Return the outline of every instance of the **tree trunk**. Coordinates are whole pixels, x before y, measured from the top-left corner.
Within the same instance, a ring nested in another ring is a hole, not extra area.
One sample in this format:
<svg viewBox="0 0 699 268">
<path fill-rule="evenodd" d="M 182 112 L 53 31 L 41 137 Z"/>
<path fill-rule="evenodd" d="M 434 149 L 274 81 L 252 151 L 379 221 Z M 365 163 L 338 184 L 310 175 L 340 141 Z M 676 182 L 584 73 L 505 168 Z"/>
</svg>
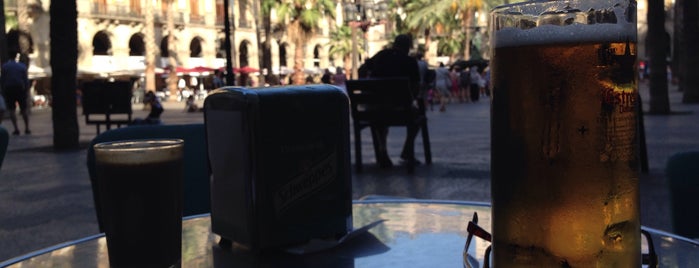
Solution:
<svg viewBox="0 0 699 268">
<path fill-rule="evenodd" d="M 235 22 L 236 20 L 236 14 L 235 10 L 241 10 L 238 8 L 234 8 L 237 2 L 239 5 L 239 1 L 229 0 L 233 6 L 230 10 L 229 19 L 230 17 L 229 23 L 230 21 L 229 30 L 230 30 L 229 35 L 229 44 L 230 50 L 229 50 L 231 58 L 230 57 L 231 70 L 237 67 L 234 66 L 243 67 L 239 65 L 237 49 L 238 49 L 236 36 L 236 31 L 237 27 Z M 232 86 L 235 83 L 236 79 L 233 71 L 231 71 L 230 75 L 226 76 L 231 78 L 230 82 Z M 240 86 L 245 86 L 244 84 Z"/>
<path fill-rule="evenodd" d="M 271 43 L 273 39 L 272 35 L 271 24 L 271 18 L 270 14 L 265 14 L 263 19 L 264 35 L 264 41 L 262 44 L 262 55 L 263 53 L 262 64 L 263 68 L 267 68 L 269 73 L 272 74 L 272 60 Z"/>
<path fill-rule="evenodd" d="M 431 29 L 428 27 L 424 29 L 425 47 L 424 60 L 428 62 L 429 57 L 430 53 L 429 54 L 431 43 Z"/>
<path fill-rule="evenodd" d="M 258 67 L 262 75 L 259 75 L 259 81 L 258 85 L 263 86 L 267 83 L 267 79 L 266 75 L 271 73 L 271 60 L 269 68 L 266 64 L 266 56 L 268 52 L 265 48 L 269 48 L 267 41 L 269 36 L 267 34 L 265 26 L 267 16 L 261 16 L 261 4 L 260 0 L 254 0 L 254 15 L 257 19 L 255 29 L 258 48 Z M 264 43 L 261 39 L 264 34 Z M 266 73 L 264 70 L 267 69 Z"/>
<path fill-rule="evenodd" d="M 77 5 L 76 0 L 70 1 L 51 1 L 50 6 L 50 44 L 51 56 L 50 63 L 52 70 L 51 82 L 52 106 L 53 136 L 54 149 L 60 150 L 79 149 L 79 127 L 77 119 L 76 92 L 76 82 L 78 47 L 77 14 Z"/>
<path fill-rule="evenodd" d="M 168 66 L 170 70 L 166 82 L 171 97 L 176 98 L 178 89 L 177 85 L 178 81 L 176 70 L 178 63 L 177 47 L 175 43 L 175 34 L 174 13 L 175 15 L 174 6 L 174 0 L 167 0 L 167 26 L 168 34 L 167 38 L 168 62 Z"/>
<path fill-rule="evenodd" d="M 303 62 L 304 56 L 304 48 L 305 42 L 303 42 L 302 38 L 297 38 L 295 44 L 294 65 L 293 84 L 298 85 L 305 84 L 304 66 Z"/>
<path fill-rule="evenodd" d="M 357 79 L 353 77 L 352 78 L 351 73 L 352 71 L 350 65 L 351 67 L 351 54 L 344 54 L 343 56 L 344 68 L 345 72 L 344 72 L 348 79 Z"/>
<path fill-rule="evenodd" d="M 155 61 L 157 50 L 155 43 L 154 18 L 152 1 L 145 1 L 145 27 L 144 31 L 145 47 L 145 91 L 156 91 L 155 70 Z"/>
<path fill-rule="evenodd" d="M 0 12 L 0 65 L 8 60 L 9 56 L 7 52 L 8 48 L 7 44 L 6 31 L 5 24 L 6 26 L 5 13 L 6 12 Z M 4 7 L 4 0 L 0 0 L 0 10 L 5 10 Z"/>
<path fill-rule="evenodd" d="M 650 103 L 649 112 L 653 114 L 670 114 L 667 77 L 666 46 L 665 47 L 666 33 L 664 26 L 665 20 L 664 5 L 663 0 L 649 0 L 647 17 L 648 27 L 648 48 L 650 52 L 650 66 L 651 70 L 650 79 Z"/>
<path fill-rule="evenodd" d="M 699 65 L 699 55 L 696 51 L 696 45 L 699 44 L 699 18 L 697 17 L 699 12 L 699 7 L 696 0 L 685 0 L 683 8 L 683 22 L 682 20 L 683 30 L 682 32 L 684 41 L 682 50 L 686 52 L 682 57 L 683 61 L 680 62 L 684 65 L 681 69 L 684 73 L 682 74 L 683 78 L 680 83 L 684 91 L 682 103 L 699 103 L 699 72 L 697 68 Z"/>
<path fill-rule="evenodd" d="M 682 63 L 685 59 L 683 59 L 682 55 L 685 55 L 683 35 L 684 30 L 682 24 L 684 0 L 675 0 L 674 11 L 674 18 L 673 25 L 674 31 L 672 48 L 673 46 L 672 55 L 672 79 L 675 81 L 682 81 L 683 79 L 682 75 L 684 71 L 681 69 L 685 67 Z M 681 84 L 678 85 L 678 90 L 682 91 L 683 89 Z"/>
<path fill-rule="evenodd" d="M 471 25 L 472 17 L 473 13 L 470 8 L 469 8 L 465 10 L 467 11 L 462 13 L 463 18 L 464 18 L 462 22 L 463 26 L 462 25 L 463 29 L 465 35 L 464 39 L 462 43 L 463 55 L 463 59 L 467 60 L 470 59 L 471 29 Z"/>
<path fill-rule="evenodd" d="M 358 79 L 359 77 L 358 72 L 359 64 L 358 55 L 357 34 L 357 28 L 359 27 L 351 26 L 350 25 L 351 34 L 350 39 L 351 37 L 351 54 L 350 52 L 352 70 L 350 76 L 351 79 Z"/>
</svg>

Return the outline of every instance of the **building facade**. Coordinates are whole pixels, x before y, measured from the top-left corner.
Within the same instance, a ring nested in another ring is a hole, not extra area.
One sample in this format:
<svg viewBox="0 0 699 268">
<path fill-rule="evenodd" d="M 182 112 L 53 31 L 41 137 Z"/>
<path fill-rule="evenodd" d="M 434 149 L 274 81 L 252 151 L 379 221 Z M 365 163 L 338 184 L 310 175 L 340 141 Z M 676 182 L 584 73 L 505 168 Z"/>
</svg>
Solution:
<svg viewBox="0 0 699 268">
<path fill-rule="evenodd" d="M 225 65 L 223 0 L 198 1 L 198 0 L 76 0 L 78 8 L 79 57 L 78 62 L 79 73 L 106 73 L 143 70 L 146 51 L 146 12 L 152 12 L 154 23 L 153 35 L 155 40 L 156 67 L 163 69 L 169 65 L 167 45 L 168 35 L 172 34 L 175 41 L 173 55 L 177 66 L 188 68 L 200 66 L 218 68 Z M 265 36 L 261 25 L 261 18 L 258 8 L 260 0 L 231 0 L 230 14 L 233 66 L 260 68 L 261 53 L 259 44 L 267 38 L 271 38 L 271 70 L 262 70 L 262 73 L 285 74 L 293 68 L 294 45 L 283 32 Z M 35 77 L 49 72 L 50 45 L 49 36 L 49 12 L 50 0 L 4 0 L 9 32 L 16 31 L 28 40 L 22 44 L 29 46 L 30 70 Z M 309 73 L 318 72 L 325 68 L 346 65 L 340 57 L 333 58 L 329 55 L 330 45 L 330 33 L 344 23 L 342 1 L 337 1 L 336 19 L 326 19 L 320 23 L 321 29 L 304 45 L 304 66 Z M 368 28 L 358 44 L 364 47 L 360 61 L 376 53 L 388 43 L 386 38 L 391 25 L 376 25 Z M 639 58 L 645 59 L 646 13 L 646 0 L 639 0 L 638 4 Z M 666 28 L 669 35 L 673 35 L 672 12 L 668 12 Z M 436 41 L 428 50 L 432 55 L 436 54 Z M 669 8 L 673 5 L 673 0 L 664 0 Z M 170 16 L 173 21 L 172 29 L 167 28 Z M 172 6 L 171 17 L 167 11 Z"/>
<path fill-rule="evenodd" d="M 219 68 L 225 66 L 224 27 L 224 9 L 223 0 L 202 1 L 196 0 L 77 0 L 78 14 L 78 74 L 109 74 L 123 72 L 136 72 L 144 70 L 147 42 L 146 18 L 152 14 L 154 28 L 152 33 L 155 43 L 156 67 L 165 70 L 169 64 L 168 57 L 172 55 L 178 67 L 189 68 L 198 67 Z M 267 37 L 259 26 L 260 17 L 257 0 L 230 1 L 232 56 L 233 66 L 260 68 L 261 53 L 258 46 L 266 38 L 271 38 L 271 70 L 262 70 L 262 73 L 285 74 L 293 68 L 294 44 L 282 33 Z M 36 76 L 49 72 L 50 47 L 49 32 L 49 0 L 5 0 L 5 8 L 11 23 L 16 19 L 16 24 L 9 23 L 7 31 L 15 28 L 29 38 L 30 47 L 28 51 L 30 62 L 30 71 Z M 324 19 L 319 30 L 304 46 L 304 66 L 309 73 L 318 72 L 325 68 L 344 65 L 341 58 L 333 59 L 329 54 L 330 32 L 342 23 L 341 19 Z M 372 55 L 386 43 L 382 36 L 369 38 L 367 55 Z M 168 35 L 174 35 L 174 49 L 168 52 Z M 171 30 L 168 26 L 169 18 L 173 26 Z M 342 10 L 339 1 L 337 10 Z"/>
</svg>

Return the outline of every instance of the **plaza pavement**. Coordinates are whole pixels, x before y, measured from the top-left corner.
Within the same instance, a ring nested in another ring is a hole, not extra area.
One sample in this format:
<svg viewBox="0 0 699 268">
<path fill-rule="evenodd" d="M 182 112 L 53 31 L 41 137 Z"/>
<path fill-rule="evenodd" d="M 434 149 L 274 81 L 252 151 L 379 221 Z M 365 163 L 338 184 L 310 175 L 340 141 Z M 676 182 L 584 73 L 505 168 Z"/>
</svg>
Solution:
<svg viewBox="0 0 699 268">
<path fill-rule="evenodd" d="M 8 151 L 0 172 L 0 261 L 49 246 L 98 233 L 86 164 L 86 146 L 96 134 L 95 126 L 86 126 L 78 108 L 81 149 L 72 151 L 53 151 L 52 146 L 52 126 L 50 109 L 33 109 L 31 117 L 32 135 L 11 136 Z M 432 111 L 428 112 L 433 164 L 417 166 L 415 174 L 411 175 L 399 163 L 398 155 L 404 139 L 404 128 L 391 128 L 389 139 L 389 151 L 396 166 L 390 169 L 379 169 L 375 164 L 369 131 L 363 131 L 363 156 L 366 169 L 361 173 L 353 172 L 353 199 L 368 195 L 387 195 L 429 199 L 471 200 L 488 202 L 490 198 L 490 133 L 489 98 L 483 98 L 477 103 L 453 103 L 448 105 L 446 112 Z M 677 152 L 699 149 L 699 105 L 681 105 L 681 93 L 671 86 L 670 97 L 672 110 L 680 113 L 669 115 L 644 115 L 650 172 L 641 176 L 641 191 L 642 225 L 672 231 L 669 215 L 668 193 L 663 168 L 668 157 Z M 202 113 L 184 113 L 182 103 L 166 102 L 162 119 L 167 124 L 175 124 L 203 122 Z M 646 111 L 648 107 L 648 87 L 642 83 L 641 91 Z M 423 159 L 421 138 L 416 140 L 416 157 Z M 134 105 L 135 117 L 143 117 L 147 114 L 140 105 Z M 5 119 L 2 124 L 11 129 L 9 120 Z"/>
</svg>

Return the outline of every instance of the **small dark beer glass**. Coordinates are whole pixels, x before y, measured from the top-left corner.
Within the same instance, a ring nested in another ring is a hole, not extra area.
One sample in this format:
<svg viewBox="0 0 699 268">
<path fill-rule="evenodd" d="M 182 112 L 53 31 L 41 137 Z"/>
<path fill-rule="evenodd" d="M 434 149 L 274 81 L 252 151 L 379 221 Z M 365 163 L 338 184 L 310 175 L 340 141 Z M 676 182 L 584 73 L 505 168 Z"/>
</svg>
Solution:
<svg viewBox="0 0 699 268">
<path fill-rule="evenodd" d="M 181 262 L 182 200 L 182 173 L 183 141 L 178 139 L 132 140 L 102 143 L 94 145 L 101 215 L 101 219 L 106 237 L 110 267 L 179 267 Z"/>
</svg>

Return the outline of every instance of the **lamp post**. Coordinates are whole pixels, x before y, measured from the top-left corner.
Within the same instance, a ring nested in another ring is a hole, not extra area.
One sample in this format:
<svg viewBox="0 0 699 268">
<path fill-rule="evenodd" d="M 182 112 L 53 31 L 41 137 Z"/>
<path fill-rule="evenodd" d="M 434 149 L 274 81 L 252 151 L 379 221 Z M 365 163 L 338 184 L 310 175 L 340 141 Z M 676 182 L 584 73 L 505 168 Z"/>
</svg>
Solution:
<svg viewBox="0 0 699 268">
<path fill-rule="evenodd" d="M 352 50 L 351 54 L 352 62 L 352 70 L 351 79 L 357 79 L 358 77 L 359 53 L 357 45 L 357 29 L 361 29 L 365 36 L 364 43 L 365 52 L 368 52 L 368 38 L 366 38 L 366 33 L 371 26 L 382 23 L 385 21 L 388 8 L 386 3 L 382 0 L 349 0 L 344 3 L 344 19 L 351 29 L 351 42 Z"/>
<path fill-rule="evenodd" d="M 224 32 L 225 36 L 224 39 L 226 55 L 226 77 L 225 81 L 227 86 L 231 86 L 234 85 L 233 64 L 232 52 L 231 43 L 231 36 L 230 38 L 231 30 L 231 26 L 229 12 L 229 0 L 224 0 Z"/>
</svg>

